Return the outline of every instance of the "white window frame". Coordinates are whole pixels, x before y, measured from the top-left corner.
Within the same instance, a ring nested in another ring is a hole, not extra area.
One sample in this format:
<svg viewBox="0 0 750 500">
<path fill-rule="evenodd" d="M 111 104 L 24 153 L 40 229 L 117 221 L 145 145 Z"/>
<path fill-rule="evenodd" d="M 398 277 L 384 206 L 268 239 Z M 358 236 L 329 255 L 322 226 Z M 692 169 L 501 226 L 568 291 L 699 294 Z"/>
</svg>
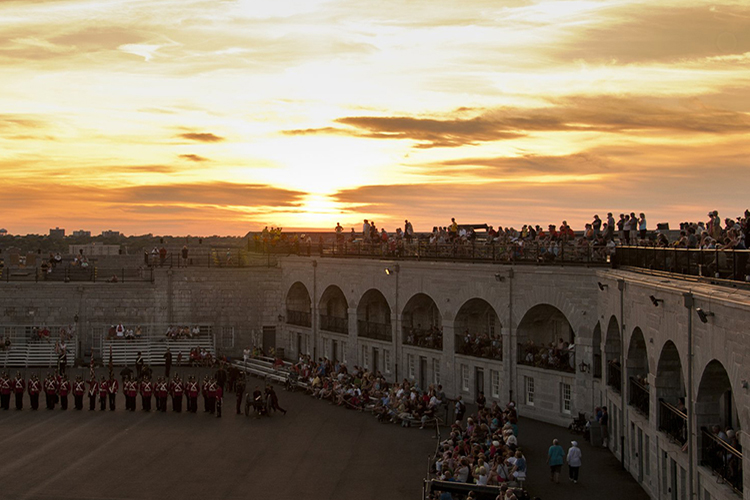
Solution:
<svg viewBox="0 0 750 500">
<path fill-rule="evenodd" d="M 462 390 L 467 393 L 470 389 L 469 370 L 469 366 L 462 363 L 460 367 L 461 369 Z"/>
<path fill-rule="evenodd" d="M 324 357 L 330 360 L 331 358 L 331 353 L 330 349 L 331 347 L 331 343 L 330 339 L 326 338 L 323 338 L 323 345 Z"/>
<path fill-rule="evenodd" d="M 341 352 L 341 361 L 343 364 L 347 364 L 347 343 L 346 341 L 342 341 L 340 342 Z"/>
<path fill-rule="evenodd" d="M 535 386 L 535 382 L 533 377 L 525 376 L 525 404 L 529 406 L 534 406 Z"/>
<path fill-rule="evenodd" d="M 500 398 L 500 372 L 496 370 L 490 370 L 490 390 L 492 398 Z"/>
<path fill-rule="evenodd" d="M 571 414 L 572 404 L 572 388 L 570 384 L 563 382 L 561 385 L 561 400 L 562 412 L 566 414 Z"/>
<path fill-rule="evenodd" d="M 309 334 L 305 334 L 305 354 L 310 355 L 311 353 L 311 348 L 310 350 L 311 342 L 311 337 Z"/>
<path fill-rule="evenodd" d="M 391 374 L 391 354 L 389 349 L 383 349 L 383 357 L 385 373 Z"/>
<path fill-rule="evenodd" d="M 438 385 L 441 383 L 440 378 L 440 359 L 436 358 L 433 358 L 432 362 L 432 366 L 433 384 Z"/>
<path fill-rule="evenodd" d="M 409 379 L 414 380 L 416 375 L 416 365 L 415 358 L 417 357 L 412 354 L 407 354 L 408 377 Z"/>
<path fill-rule="evenodd" d="M 369 369 L 369 354 L 370 346 L 366 345 L 362 345 L 362 353 L 361 351 L 362 359 L 362 364 L 364 368 Z"/>
</svg>

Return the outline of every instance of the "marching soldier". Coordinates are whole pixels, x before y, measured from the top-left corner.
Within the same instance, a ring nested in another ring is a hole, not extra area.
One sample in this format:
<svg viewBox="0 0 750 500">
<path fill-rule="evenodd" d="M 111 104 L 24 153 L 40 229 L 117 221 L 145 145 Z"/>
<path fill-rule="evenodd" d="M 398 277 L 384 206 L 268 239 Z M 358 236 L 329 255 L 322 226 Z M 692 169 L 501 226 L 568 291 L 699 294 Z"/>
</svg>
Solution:
<svg viewBox="0 0 750 500">
<path fill-rule="evenodd" d="M 138 351 L 137 356 L 137 358 L 135 362 L 136 372 L 136 378 L 140 381 L 143 374 L 144 361 L 143 358 L 141 351 Z"/>
<path fill-rule="evenodd" d="M 158 379 L 156 386 L 156 392 L 157 410 L 162 412 L 166 412 L 168 390 L 168 386 L 164 378 L 160 376 Z"/>
<path fill-rule="evenodd" d="M 89 384 L 88 396 L 89 398 L 89 411 L 95 411 L 96 407 L 96 401 L 98 393 L 98 383 L 95 375 L 92 375 Z"/>
<path fill-rule="evenodd" d="M 179 374 L 176 373 L 174 378 L 170 384 L 170 391 L 169 391 L 172 396 L 172 406 L 174 412 L 181 412 L 182 408 L 182 399 L 184 391 L 184 386 Z"/>
<path fill-rule="evenodd" d="M 23 410 L 23 397 L 25 390 L 26 386 L 25 381 L 21 375 L 20 370 L 13 381 L 12 386 L 13 391 L 15 395 L 16 405 L 16 410 Z"/>
<path fill-rule="evenodd" d="M 201 385 L 201 393 L 203 397 L 204 403 L 204 412 L 208 412 L 209 410 L 208 384 L 209 386 L 208 376 L 206 375 L 203 380 L 202 384 Z"/>
<path fill-rule="evenodd" d="M 57 387 L 56 382 L 50 372 L 48 375 L 44 382 L 44 388 L 46 399 L 46 406 L 48 410 L 54 410 L 56 404 L 57 394 Z"/>
<path fill-rule="evenodd" d="M 151 410 L 151 400 L 153 392 L 153 386 L 149 376 L 146 374 L 143 380 L 140 385 L 140 392 L 142 399 L 142 407 L 143 411 L 150 412 Z"/>
<path fill-rule="evenodd" d="M 62 410 L 68 410 L 68 395 L 70 391 L 70 383 L 67 378 L 67 377 L 64 373 L 60 378 L 59 386 L 58 391 Z"/>
<path fill-rule="evenodd" d="M 109 391 L 107 379 L 103 375 L 99 384 L 98 384 L 100 407 L 100 411 L 105 411 L 106 409 L 107 399 L 109 395 Z"/>
<path fill-rule="evenodd" d="M 214 379 L 210 378 L 208 382 L 207 392 L 208 398 L 208 407 L 210 413 L 214 414 L 216 410 L 216 393 L 218 385 Z"/>
<path fill-rule="evenodd" d="M 199 391 L 198 383 L 195 378 L 195 376 L 190 376 L 189 380 L 187 384 L 186 390 L 188 401 L 188 411 L 193 413 L 197 412 L 198 397 Z"/>
<path fill-rule="evenodd" d="M 11 381 L 7 372 L 3 372 L 0 376 L 0 405 L 3 410 L 8 410 L 10 406 L 11 385 Z"/>
<path fill-rule="evenodd" d="M 136 382 L 129 377 L 131 376 L 127 376 L 123 382 L 123 392 L 125 396 L 126 400 L 126 410 L 135 411 L 136 407 L 136 399 L 137 395 Z"/>
<path fill-rule="evenodd" d="M 77 375 L 75 380 L 73 384 L 73 392 L 75 404 L 75 409 L 80 411 L 83 407 L 83 398 L 86 391 L 85 383 L 80 375 Z"/>
<path fill-rule="evenodd" d="M 244 396 L 244 392 L 246 387 L 244 372 L 238 380 L 236 384 L 236 412 L 239 416 L 241 413 L 241 409 L 242 401 Z"/>
<path fill-rule="evenodd" d="M 42 389 L 41 384 L 36 374 L 32 374 L 31 378 L 29 380 L 27 388 L 29 394 L 30 400 L 30 405 L 32 410 L 37 410 L 39 406 L 39 395 Z"/>
<path fill-rule="evenodd" d="M 217 384 L 215 392 L 216 417 L 221 418 L 222 407 L 223 399 L 223 390 L 222 386 Z"/>
<path fill-rule="evenodd" d="M 107 383 L 108 394 L 109 400 L 109 405 L 110 411 L 115 411 L 116 407 L 116 397 L 119 389 L 119 385 L 118 381 L 114 378 L 114 374 L 111 372 L 109 381 Z"/>
</svg>

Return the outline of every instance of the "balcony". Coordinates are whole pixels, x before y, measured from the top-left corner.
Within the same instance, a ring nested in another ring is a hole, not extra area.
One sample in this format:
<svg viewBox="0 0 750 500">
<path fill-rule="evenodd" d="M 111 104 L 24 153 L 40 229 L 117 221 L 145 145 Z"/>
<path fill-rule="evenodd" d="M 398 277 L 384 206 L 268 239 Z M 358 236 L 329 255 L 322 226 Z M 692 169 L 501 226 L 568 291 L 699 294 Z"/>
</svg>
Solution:
<svg viewBox="0 0 750 500">
<path fill-rule="evenodd" d="M 287 310 L 287 314 L 286 323 L 288 324 L 306 327 L 311 327 L 311 312 Z"/>
<path fill-rule="evenodd" d="M 475 338 L 467 338 L 461 335 L 455 335 L 455 353 L 479 358 L 502 361 L 503 357 L 502 346 L 502 339 L 498 336 L 492 338 L 486 336 Z"/>
<path fill-rule="evenodd" d="M 320 326 L 322 330 L 338 333 L 344 334 L 348 334 L 348 318 L 344 317 L 339 317 L 324 315 L 320 315 Z"/>
<path fill-rule="evenodd" d="M 649 417 L 650 403 L 649 390 L 648 386 L 644 385 L 633 377 L 629 377 L 629 404 L 646 417 Z"/>
<path fill-rule="evenodd" d="M 741 495 L 743 490 L 743 454 L 740 446 L 735 447 L 717 437 L 706 428 L 702 426 L 701 431 L 702 443 L 701 448 L 700 463 L 711 470 Z"/>
<path fill-rule="evenodd" d="M 621 366 L 617 363 L 611 361 L 607 363 L 607 385 L 619 393 L 622 389 L 622 383 Z"/>
<path fill-rule="evenodd" d="M 658 420 L 659 430 L 665 433 L 681 445 L 684 445 L 687 440 L 687 414 L 676 407 L 666 402 L 662 399 L 659 399 L 659 411 Z"/>
<path fill-rule="evenodd" d="M 517 348 L 517 361 L 519 365 L 530 366 L 550 370 L 571 373 L 575 373 L 575 352 L 570 350 L 560 350 L 553 348 L 518 343 Z"/>
<path fill-rule="evenodd" d="M 358 326 L 358 336 L 360 337 L 385 341 L 392 341 L 392 329 L 390 323 L 380 323 L 363 320 L 358 320 L 357 324 Z"/>
<path fill-rule="evenodd" d="M 413 346 L 437 350 L 441 351 L 443 347 L 443 338 L 442 330 L 437 327 L 430 329 L 424 329 L 408 327 L 404 326 L 402 329 L 403 344 Z"/>
<path fill-rule="evenodd" d="M 598 379 L 602 379 L 602 357 L 601 353 L 596 353 L 593 357 L 593 377 Z"/>
</svg>

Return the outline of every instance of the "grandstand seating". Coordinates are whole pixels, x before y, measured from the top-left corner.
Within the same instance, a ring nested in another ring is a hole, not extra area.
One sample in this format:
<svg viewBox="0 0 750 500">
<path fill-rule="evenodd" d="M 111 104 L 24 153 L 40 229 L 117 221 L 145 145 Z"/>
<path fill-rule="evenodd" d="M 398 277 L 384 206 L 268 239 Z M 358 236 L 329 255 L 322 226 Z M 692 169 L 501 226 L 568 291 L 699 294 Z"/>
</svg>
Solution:
<svg viewBox="0 0 750 500">
<path fill-rule="evenodd" d="M 57 365 L 58 354 L 55 351 L 55 341 L 33 340 L 23 337 L 13 337 L 11 346 L 9 350 L 0 351 L 0 361 L 4 367 L 53 367 Z M 76 349 L 77 341 L 74 337 L 66 343 L 68 355 L 67 357 L 68 365 L 72 366 L 76 358 Z"/>
<path fill-rule="evenodd" d="M 101 359 L 103 364 L 109 363 L 110 349 L 111 348 L 113 364 L 119 366 L 134 365 L 139 350 L 142 354 L 145 364 L 152 366 L 165 364 L 165 354 L 168 347 L 173 355 L 173 365 L 177 364 L 178 353 L 182 353 L 182 364 L 186 366 L 189 362 L 189 356 L 191 349 L 198 347 L 207 350 L 212 356 L 216 355 L 213 336 L 209 335 L 201 335 L 195 338 L 174 340 L 163 337 L 150 337 L 129 340 L 121 339 L 102 339 Z"/>
</svg>

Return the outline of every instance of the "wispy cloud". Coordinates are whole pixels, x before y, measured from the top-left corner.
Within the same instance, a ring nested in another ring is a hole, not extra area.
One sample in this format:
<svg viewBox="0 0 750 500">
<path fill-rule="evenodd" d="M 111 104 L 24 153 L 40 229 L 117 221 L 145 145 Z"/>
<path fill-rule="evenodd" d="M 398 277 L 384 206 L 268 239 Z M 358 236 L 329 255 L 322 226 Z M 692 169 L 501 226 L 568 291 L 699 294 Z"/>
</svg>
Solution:
<svg viewBox="0 0 750 500">
<path fill-rule="evenodd" d="M 211 161 L 207 158 L 196 154 L 182 154 L 178 156 L 182 159 L 193 162 L 202 162 Z"/>
<path fill-rule="evenodd" d="M 225 138 L 212 133 L 200 132 L 180 133 L 178 137 L 189 140 L 198 142 L 211 143 L 221 142 L 225 140 Z"/>
</svg>

